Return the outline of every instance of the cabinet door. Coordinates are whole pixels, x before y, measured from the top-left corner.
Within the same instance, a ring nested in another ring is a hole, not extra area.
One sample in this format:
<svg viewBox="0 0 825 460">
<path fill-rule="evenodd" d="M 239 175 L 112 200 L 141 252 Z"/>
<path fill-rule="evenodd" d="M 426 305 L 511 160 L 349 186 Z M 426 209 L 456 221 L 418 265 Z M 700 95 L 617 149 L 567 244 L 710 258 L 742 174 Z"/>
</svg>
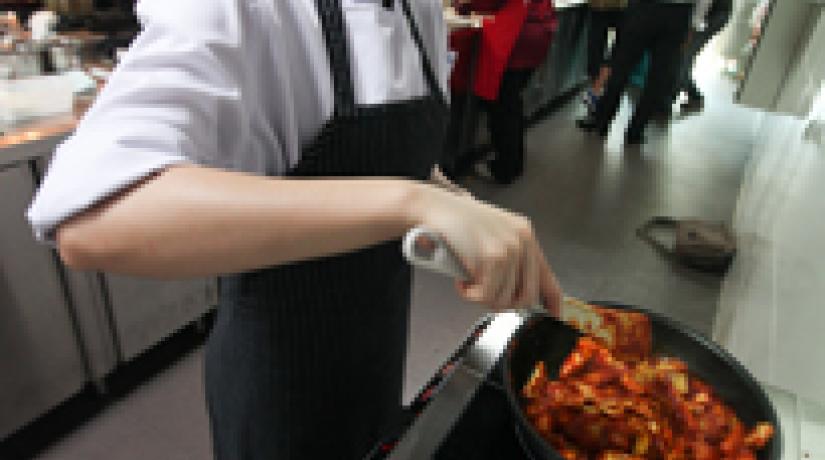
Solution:
<svg viewBox="0 0 825 460">
<path fill-rule="evenodd" d="M 88 359 L 90 378 L 96 383 L 102 383 L 107 375 L 116 368 L 118 361 L 115 339 L 110 312 L 105 302 L 105 285 L 103 276 L 97 272 L 80 272 L 63 266 L 71 299 L 71 306 L 75 314 L 76 321 L 75 325 Z M 31 156 L 37 177 L 42 178 L 52 155 L 51 154 L 58 142 L 53 145 L 43 145 L 30 149 L 34 152 L 44 152 L 46 153 Z"/>
<path fill-rule="evenodd" d="M 106 283 L 113 313 L 116 330 L 124 360 L 131 359 L 189 323 L 197 319 L 215 305 L 214 298 L 214 280 L 161 281 L 115 275 L 106 275 Z"/>
<path fill-rule="evenodd" d="M 747 65 L 745 77 L 738 92 L 738 102 L 747 106 L 763 110 L 777 112 L 804 118 L 812 108 L 813 98 L 817 95 L 825 77 L 822 64 L 822 39 L 825 32 L 825 7 L 820 0 L 801 0 L 788 2 L 772 0 L 769 12 L 763 23 L 762 33 Z"/>
<path fill-rule="evenodd" d="M 87 377 L 82 356 L 66 299 L 60 269 L 51 249 L 36 242 L 24 214 L 35 190 L 32 171 L 29 162 L 14 167 L 0 168 L 0 355 L 0 439 L 27 423 L 82 388 Z"/>
</svg>

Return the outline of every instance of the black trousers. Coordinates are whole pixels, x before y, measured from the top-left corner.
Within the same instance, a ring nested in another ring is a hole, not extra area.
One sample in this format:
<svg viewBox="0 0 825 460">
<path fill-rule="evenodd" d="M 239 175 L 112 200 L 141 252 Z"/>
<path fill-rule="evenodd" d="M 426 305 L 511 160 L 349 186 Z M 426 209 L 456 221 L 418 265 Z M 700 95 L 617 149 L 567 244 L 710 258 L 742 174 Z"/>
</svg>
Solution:
<svg viewBox="0 0 825 460">
<path fill-rule="evenodd" d="M 623 30 L 622 38 L 613 56 L 611 74 L 604 94 L 596 111 L 596 122 L 599 130 L 606 132 L 618 109 L 623 91 L 627 85 L 631 73 L 639 62 L 644 52 L 649 50 L 651 59 L 650 68 L 646 84 L 628 130 L 628 137 L 640 136 L 652 115 L 669 95 L 680 69 L 683 43 L 687 36 L 692 12 L 691 4 L 668 3 L 646 0 L 642 0 L 629 7 Z"/>
<path fill-rule="evenodd" d="M 616 32 L 616 42 L 614 42 L 614 49 L 621 33 L 621 29 L 624 19 L 625 9 L 612 9 L 608 10 L 590 10 L 590 25 L 588 39 L 588 59 L 587 63 L 588 75 L 591 80 L 595 80 L 599 75 L 601 67 L 605 65 L 609 65 L 609 61 L 607 49 L 608 41 L 608 32 L 612 27 Z"/>
<path fill-rule="evenodd" d="M 720 32 L 729 21 L 731 16 L 731 10 L 711 10 L 708 14 L 706 20 L 706 29 L 700 32 L 694 31 L 691 39 L 684 51 L 683 58 L 680 70 L 680 74 L 677 79 L 677 85 L 675 93 L 671 99 L 671 102 L 675 100 L 681 90 L 686 91 L 690 98 L 697 99 L 701 97 L 701 92 L 698 88 L 692 76 L 696 58 L 699 54 L 713 37 Z"/>
<path fill-rule="evenodd" d="M 495 155 L 490 164 L 491 171 L 497 182 L 507 184 L 518 178 L 523 173 L 524 153 L 524 137 L 525 125 L 522 93 L 535 69 L 507 69 L 503 76 L 498 96 L 495 101 L 482 101 L 481 106 L 488 113 L 487 122 Z M 446 151 L 453 156 L 452 161 L 445 161 L 444 164 L 451 165 L 446 172 L 453 178 L 463 175 L 479 160 L 480 152 L 475 151 L 465 152 L 456 151 L 457 139 L 465 114 L 466 94 L 454 94 L 451 103 L 451 117 Z"/>
</svg>

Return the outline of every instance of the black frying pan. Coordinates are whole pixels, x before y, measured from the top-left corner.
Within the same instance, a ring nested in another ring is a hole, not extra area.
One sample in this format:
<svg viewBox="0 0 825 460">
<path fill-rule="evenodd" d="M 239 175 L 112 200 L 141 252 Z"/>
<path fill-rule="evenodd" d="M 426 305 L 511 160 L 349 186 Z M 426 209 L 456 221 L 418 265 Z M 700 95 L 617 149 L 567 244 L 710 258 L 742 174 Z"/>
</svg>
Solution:
<svg viewBox="0 0 825 460">
<path fill-rule="evenodd" d="M 597 304 L 615 308 L 621 308 L 646 313 L 651 321 L 653 340 L 653 353 L 657 355 L 675 357 L 685 361 L 692 372 L 713 387 L 717 395 L 733 409 L 746 426 L 750 428 L 758 422 L 770 422 L 775 428 L 775 434 L 771 442 L 756 455 L 759 460 L 780 460 L 782 450 L 779 420 L 772 405 L 763 389 L 749 372 L 731 355 L 709 339 L 695 331 L 659 314 L 624 305 L 601 302 Z M 529 454 L 536 460 L 565 460 L 535 430 L 524 414 L 525 401 L 520 390 L 529 378 L 537 361 L 544 361 L 550 378 L 556 378 L 562 362 L 572 350 L 580 333 L 569 326 L 550 317 L 537 316 L 527 321 L 512 339 L 503 359 L 504 384 L 514 416 L 519 436 Z"/>
<path fill-rule="evenodd" d="M 703 335 L 667 317 L 635 307 L 615 303 L 595 302 L 599 305 L 645 313 L 651 321 L 652 335 L 652 350 L 655 355 L 679 358 L 689 366 L 690 371 L 711 386 L 719 397 L 731 407 L 749 429 L 759 422 L 770 422 L 776 431 L 770 443 L 757 453 L 757 460 L 781 460 L 781 429 L 777 415 L 765 392 L 755 379 L 734 357 Z M 504 384 L 520 438 L 529 454 L 536 460 L 564 460 L 534 429 L 524 414 L 524 402 L 520 391 L 530 376 L 537 361 L 544 361 L 550 378 L 556 378 L 562 362 L 571 352 L 581 334 L 570 326 L 547 315 L 537 314 L 530 319 L 514 334 L 503 358 Z M 467 279 L 467 273 L 456 256 L 439 235 L 422 228 L 415 228 L 406 235 L 402 246 L 405 258 L 413 265 L 460 279 Z"/>
</svg>

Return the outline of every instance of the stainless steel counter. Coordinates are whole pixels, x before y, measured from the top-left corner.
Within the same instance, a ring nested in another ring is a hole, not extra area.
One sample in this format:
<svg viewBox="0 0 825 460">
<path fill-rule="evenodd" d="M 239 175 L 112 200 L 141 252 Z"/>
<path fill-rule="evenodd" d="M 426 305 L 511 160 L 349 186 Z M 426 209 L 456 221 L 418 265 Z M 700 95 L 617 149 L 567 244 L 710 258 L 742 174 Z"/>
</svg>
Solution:
<svg viewBox="0 0 825 460">
<path fill-rule="evenodd" d="M 53 150 L 74 128 L 76 121 L 69 115 L 46 119 L 20 126 L 0 137 L 0 284 L 0 346 L 4 351 L 4 359 L 0 361 L 0 440 L 71 396 L 91 382 L 103 391 L 106 376 L 115 370 L 119 364 L 133 358 L 178 329 L 200 317 L 216 303 L 216 283 L 212 280 L 165 282 L 70 270 L 63 265 L 55 250 L 34 240 L 25 213 L 41 180 Z"/>
<path fill-rule="evenodd" d="M 568 2 L 556 2 L 558 21 L 558 27 L 544 63 L 536 69 L 532 79 L 525 89 L 523 95 L 525 114 L 528 120 L 534 120 L 541 117 L 560 97 L 576 89 L 586 81 L 586 54 L 588 23 L 588 10 L 586 1 L 573 0 Z"/>
</svg>

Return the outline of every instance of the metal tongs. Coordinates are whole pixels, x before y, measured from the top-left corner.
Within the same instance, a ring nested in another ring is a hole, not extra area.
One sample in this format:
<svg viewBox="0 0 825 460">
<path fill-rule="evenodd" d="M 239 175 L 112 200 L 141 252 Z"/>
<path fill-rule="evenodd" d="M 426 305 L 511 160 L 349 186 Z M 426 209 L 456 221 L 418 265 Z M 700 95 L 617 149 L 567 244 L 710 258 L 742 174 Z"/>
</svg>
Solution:
<svg viewBox="0 0 825 460">
<path fill-rule="evenodd" d="M 439 234 L 422 227 L 416 227 L 408 232 L 403 241 L 403 253 L 407 261 L 412 265 L 416 267 L 445 275 L 463 281 L 470 281 L 470 275 L 456 254 Z M 571 296 L 564 296 L 560 309 L 558 319 L 582 332 L 602 339 L 609 343 L 615 343 L 614 331 L 604 326 L 603 318 L 596 308 L 586 302 Z M 550 314 L 543 305 L 536 305 L 517 310 L 520 315 L 527 317 L 546 316 Z"/>
</svg>

